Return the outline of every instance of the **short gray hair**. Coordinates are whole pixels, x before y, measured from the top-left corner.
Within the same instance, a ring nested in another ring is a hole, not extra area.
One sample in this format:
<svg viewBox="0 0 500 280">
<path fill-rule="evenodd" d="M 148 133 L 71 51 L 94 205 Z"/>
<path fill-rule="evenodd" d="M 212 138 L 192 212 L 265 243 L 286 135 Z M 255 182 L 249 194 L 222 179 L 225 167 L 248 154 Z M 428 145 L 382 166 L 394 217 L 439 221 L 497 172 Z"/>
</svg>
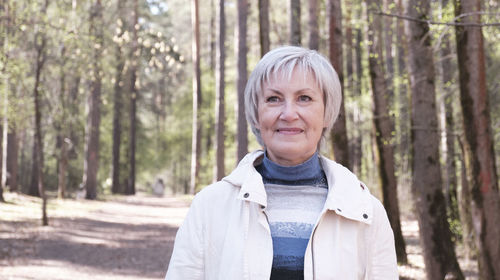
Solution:
<svg viewBox="0 0 500 280">
<path fill-rule="evenodd" d="M 338 116 L 342 99 L 341 86 L 338 76 L 328 59 L 316 51 L 294 46 L 283 46 L 274 49 L 263 56 L 254 69 L 249 77 L 245 90 L 245 111 L 247 120 L 251 127 L 252 131 L 261 145 L 264 146 L 259 129 L 255 128 L 258 122 L 258 98 L 263 94 L 263 85 L 278 73 L 281 73 L 283 78 L 286 77 L 290 80 L 293 70 L 297 68 L 306 74 L 311 71 L 324 97 L 325 113 L 324 118 L 327 125 L 323 131 L 322 140 L 332 127 Z"/>
</svg>

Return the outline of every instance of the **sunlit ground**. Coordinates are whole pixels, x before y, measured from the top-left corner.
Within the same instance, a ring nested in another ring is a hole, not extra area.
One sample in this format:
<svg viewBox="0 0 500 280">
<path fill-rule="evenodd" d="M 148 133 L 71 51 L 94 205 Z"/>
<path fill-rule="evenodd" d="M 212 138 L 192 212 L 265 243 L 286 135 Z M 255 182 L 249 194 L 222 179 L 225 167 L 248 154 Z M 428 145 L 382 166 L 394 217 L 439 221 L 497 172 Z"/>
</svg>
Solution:
<svg viewBox="0 0 500 280">
<path fill-rule="evenodd" d="M 0 204 L 0 279 L 144 279 L 161 279 L 164 275 L 171 251 L 177 228 L 181 223 L 187 211 L 190 197 L 175 198 L 169 197 L 161 198 L 140 194 L 133 196 L 119 196 L 107 197 L 99 201 L 82 201 L 70 199 L 64 200 L 50 199 L 48 210 L 50 227 L 40 227 L 40 199 L 24 195 L 8 192 L 3 195 L 8 203 Z M 406 241 L 409 264 L 398 268 L 402 279 L 425 279 L 424 266 L 418 238 L 418 222 L 407 215 L 403 215 L 402 228 Z M 467 279 L 477 279 L 477 262 L 464 260 L 460 245 L 457 249 L 461 266 Z"/>
</svg>

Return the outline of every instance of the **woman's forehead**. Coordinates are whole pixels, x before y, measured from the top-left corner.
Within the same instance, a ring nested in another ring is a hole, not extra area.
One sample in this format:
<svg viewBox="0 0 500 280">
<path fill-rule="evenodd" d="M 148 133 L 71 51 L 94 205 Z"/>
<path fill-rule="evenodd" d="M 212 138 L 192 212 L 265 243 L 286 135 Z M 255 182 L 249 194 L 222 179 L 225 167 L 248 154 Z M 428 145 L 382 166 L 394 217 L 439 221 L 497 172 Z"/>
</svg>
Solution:
<svg viewBox="0 0 500 280">
<path fill-rule="evenodd" d="M 271 84 L 285 82 L 289 82 L 296 79 L 302 79 L 302 83 L 307 83 L 312 82 L 319 86 L 318 79 L 317 81 L 316 76 L 311 69 L 304 67 L 296 66 L 292 69 L 286 68 L 284 69 L 282 68 L 271 71 L 264 77 L 263 81 L 262 86 L 265 86 Z"/>
</svg>

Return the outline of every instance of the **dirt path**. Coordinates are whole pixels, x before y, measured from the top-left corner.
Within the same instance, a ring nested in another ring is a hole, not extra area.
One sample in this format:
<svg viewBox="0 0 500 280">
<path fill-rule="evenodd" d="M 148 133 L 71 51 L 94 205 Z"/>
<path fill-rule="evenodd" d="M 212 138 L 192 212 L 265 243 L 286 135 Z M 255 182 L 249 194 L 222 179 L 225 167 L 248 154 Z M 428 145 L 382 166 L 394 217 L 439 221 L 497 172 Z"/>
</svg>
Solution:
<svg viewBox="0 0 500 280">
<path fill-rule="evenodd" d="M 33 206 L 39 205 L 36 199 L 26 196 L 10 194 L 7 200 L 12 202 L 0 207 L 0 279 L 160 279 L 164 276 L 169 259 L 176 231 L 187 210 L 188 202 L 180 199 L 137 196 L 113 198 L 105 202 L 101 201 L 92 202 L 68 200 L 62 201 L 52 200 L 49 209 L 50 227 L 41 227 L 37 218 L 40 211 Z"/>
<path fill-rule="evenodd" d="M 0 205 L 0 279 L 52 279 L 56 280 L 77 279 L 163 279 L 172 249 L 176 231 L 188 209 L 189 199 L 177 198 L 159 198 L 140 195 L 128 197 L 114 197 L 98 201 L 51 200 L 49 205 L 50 227 L 39 227 L 40 208 L 39 199 L 27 196 L 7 193 L 6 198 L 9 203 Z M 412 279 L 421 280 L 425 279 L 424 266 L 418 239 L 418 223 L 412 219 L 404 219 L 402 225 L 403 231 L 407 245 L 409 264 L 398 268 L 402 279 Z M 477 279 L 477 263 L 460 259 L 462 269 L 469 280 Z"/>
</svg>

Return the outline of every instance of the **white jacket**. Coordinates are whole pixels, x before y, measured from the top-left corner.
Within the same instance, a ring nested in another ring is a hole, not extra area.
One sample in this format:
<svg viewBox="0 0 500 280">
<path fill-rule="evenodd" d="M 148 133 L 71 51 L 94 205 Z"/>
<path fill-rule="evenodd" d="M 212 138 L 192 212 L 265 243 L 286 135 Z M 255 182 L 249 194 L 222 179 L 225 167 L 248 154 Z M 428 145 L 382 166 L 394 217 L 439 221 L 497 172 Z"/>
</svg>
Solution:
<svg viewBox="0 0 500 280">
<path fill-rule="evenodd" d="M 202 279 L 209 280 L 270 279 L 273 257 L 273 248 L 269 225 L 264 210 L 267 204 L 266 192 L 260 175 L 254 167 L 254 162 L 262 160 L 263 151 L 257 151 L 246 155 L 232 173 L 220 181 L 205 188 L 196 195 L 185 219 L 177 234 L 173 252 L 165 279 L 170 280 Z M 309 280 L 339 279 L 343 280 L 356 279 L 374 279 L 387 280 L 398 279 L 398 275 L 393 233 L 383 206 L 349 170 L 331 160 L 321 157 L 321 163 L 327 178 L 329 189 L 324 207 L 314 228 L 305 253 L 304 279 Z"/>
</svg>

